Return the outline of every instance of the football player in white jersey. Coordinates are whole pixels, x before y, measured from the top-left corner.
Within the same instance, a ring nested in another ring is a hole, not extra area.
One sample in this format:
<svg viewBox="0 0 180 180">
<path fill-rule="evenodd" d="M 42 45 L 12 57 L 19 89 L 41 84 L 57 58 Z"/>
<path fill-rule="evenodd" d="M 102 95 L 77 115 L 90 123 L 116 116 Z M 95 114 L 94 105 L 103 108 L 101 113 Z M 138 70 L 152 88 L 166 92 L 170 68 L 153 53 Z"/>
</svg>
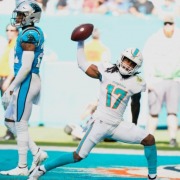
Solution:
<svg viewBox="0 0 180 180">
<path fill-rule="evenodd" d="M 87 63 L 84 52 L 84 41 L 78 43 L 77 57 L 79 67 L 89 76 L 93 78 L 98 79 L 100 83 L 100 91 L 98 105 L 96 110 L 93 116 L 93 120 L 75 152 L 67 153 L 64 154 L 52 161 L 38 167 L 33 171 L 28 180 L 36 180 L 46 172 L 57 167 L 72 163 L 78 162 L 87 157 L 90 152 L 94 146 L 105 138 L 111 138 L 115 140 L 128 143 L 132 143 L 141 144 L 144 146 L 145 156 L 147 160 L 148 168 L 148 179 L 156 179 L 157 175 L 157 153 L 154 136 L 150 134 L 145 130 L 137 126 L 133 123 L 129 122 L 123 120 L 123 114 L 126 108 L 128 101 L 130 97 L 142 91 L 145 91 L 146 85 L 142 78 L 137 75 L 138 74 L 137 70 L 141 67 L 143 59 L 140 51 L 135 48 L 131 48 L 127 49 L 123 52 L 121 57 L 119 61 L 114 65 L 110 64 L 106 65 L 102 64 L 97 67 L 96 65 Z"/>
<path fill-rule="evenodd" d="M 18 152 L 19 157 L 18 166 L 12 170 L 4 171 L 0 171 L 0 174 L 7 175 L 28 175 L 29 173 L 27 165 L 27 154 L 29 148 L 34 156 L 32 165 L 30 169 L 30 173 L 38 165 L 47 158 L 47 153 L 41 150 L 32 140 L 29 136 L 28 127 L 28 122 L 32 111 L 32 107 L 34 103 L 38 100 L 40 92 L 41 85 L 39 73 L 40 63 L 42 59 L 44 50 L 43 46 L 44 42 L 44 35 L 42 31 L 39 27 L 35 26 L 34 23 L 39 22 L 41 15 L 41 8 L 33 1 L 24 1 L 19 3 L 13 12 L 11 21 L 12 25 L 22 29 L 19 34 L 16 42 L 15 51 L 14 74 L 15 78 L 11 84 L 5 92 L 2 98 L 3 105 L 7 107 L 5 114 L 5 124 L 12 133 L 16 134 L 17 138 Z"/>
<path fill-rule="evenodd" d="M 165 123 L 167 120 L 167 126 L 169 137 L 169 145 L 172 147 L 177 147 L 178 145 L 177 137 L 178 129 L 178 125 L 179 119 L 178 119 L 180 96 L 180 40 L 179 42 L 180 36 L 180 28 L 177 27 L 174 17 L 170 15 L 166 15 L 163 20 L 163 27 L 156 32 L 151 35 L 146 42 L 143 50 L 143 54 L 145 61 L 145 66 L 144 70 L 147 83 L 148 94 L 149 116 L 147 127 L 150 133 L 154 135 L 156 129 L 158 124 L 159 117 L 163 107 L 164 106 L 166 110 L 167 118 L 163 119 Z"/>
</svg>

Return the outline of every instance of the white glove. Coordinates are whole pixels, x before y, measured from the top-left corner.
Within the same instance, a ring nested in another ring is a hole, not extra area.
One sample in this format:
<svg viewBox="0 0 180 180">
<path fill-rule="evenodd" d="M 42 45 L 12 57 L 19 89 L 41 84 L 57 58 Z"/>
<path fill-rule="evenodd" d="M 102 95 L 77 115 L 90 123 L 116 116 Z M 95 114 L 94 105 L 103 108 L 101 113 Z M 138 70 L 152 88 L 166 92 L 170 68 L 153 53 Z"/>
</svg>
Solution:
<svg viewBox="0 0 180 180">
<path fill-rule="evenodd" d="M 9 92 L 11 91 L 7 89 L 4 93 L 2 97 L 2 104 L 5 110 L 6 110 L 8 106 L 12 96 L 13 95 Z"/>
</svg>

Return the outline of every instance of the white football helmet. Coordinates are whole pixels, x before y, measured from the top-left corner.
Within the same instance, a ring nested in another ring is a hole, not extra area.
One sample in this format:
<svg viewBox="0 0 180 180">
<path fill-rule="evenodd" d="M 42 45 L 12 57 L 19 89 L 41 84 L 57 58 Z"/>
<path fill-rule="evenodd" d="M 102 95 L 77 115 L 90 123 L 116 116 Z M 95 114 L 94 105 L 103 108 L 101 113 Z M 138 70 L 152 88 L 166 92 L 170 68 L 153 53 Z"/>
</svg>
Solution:
<svg viewBox="0 0 180 180">
<path fill-rule="evenodd" d="M 27 0 L 18 4 L 14 11 L 13 11 L 11 20 L 11 24 L 14 26 L 18 27 L 22 27 L 26 26 L 31 25 L 34 23 L 38 23 L 40 20 L 42 10 L 41 9 L 37 3 L 33 1 L 27 1 Z"/>
<path fill-rule="evenodd" d="M 125 50 L 124 50 L 121 55 L 120 60 L 118 60 L 116 64 L 119 69 L 120 73 L 123 75 L 132 75 L 136 73 L 137 71 L 141 66 L 143 61 L 143 57 L 141 51 L 140 53 L 139 49 L 135 48 L 129 48 Z M 135 63 L 134 66 L 134 67 L 129 66 L 123 62 L 123 61 L 125 57 L 129 59 L 130 60 Z"/>
</svg>

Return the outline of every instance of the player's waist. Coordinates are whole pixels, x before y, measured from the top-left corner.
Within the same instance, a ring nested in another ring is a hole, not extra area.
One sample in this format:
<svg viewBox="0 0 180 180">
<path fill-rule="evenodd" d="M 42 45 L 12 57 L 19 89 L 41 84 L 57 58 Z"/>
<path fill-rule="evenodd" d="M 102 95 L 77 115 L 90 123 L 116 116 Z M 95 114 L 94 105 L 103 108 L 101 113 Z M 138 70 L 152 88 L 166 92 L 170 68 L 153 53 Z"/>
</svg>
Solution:
<svg viewBox="0 0 180 180">
<path fill-rule="evenodd" d="M 94 121 L 95 120 L 99 120 L 102 121 L 106 124 L 110 125 L 117 126 L 124 120 L 122 119 L 123 120 L 119 119 L 111 119 L 105 118 L 101 116 L 102 117 L 97 116 L 99 117 L 93 116 Z"/>
<path fill-rule="evenodd" d="M 31 70 L 31 73 L 39 74 L 39 68 L 35 68 Z"/>
<path fill-rule="evenodd" d="M 93 114 L 93 118 L 95 119 L 99 119 L 107 123 L 108 124 L 119 124 L 123 119 L 122 115 L 121 115 L 118 113 L 109 113 L 101 111 L 99 111 L 95 110 L 97 111 Z"/>
<path fill-rule="evenodd" d="M 39 68 L 34 68 L 28 73 L 31 74 L 33 73 L 39 75 Z M 17 73 L 18 75 L 19 69 L 17 70 L 18 69 L 14 69 L 14 73 L 16 77 Z"/>
</svg>

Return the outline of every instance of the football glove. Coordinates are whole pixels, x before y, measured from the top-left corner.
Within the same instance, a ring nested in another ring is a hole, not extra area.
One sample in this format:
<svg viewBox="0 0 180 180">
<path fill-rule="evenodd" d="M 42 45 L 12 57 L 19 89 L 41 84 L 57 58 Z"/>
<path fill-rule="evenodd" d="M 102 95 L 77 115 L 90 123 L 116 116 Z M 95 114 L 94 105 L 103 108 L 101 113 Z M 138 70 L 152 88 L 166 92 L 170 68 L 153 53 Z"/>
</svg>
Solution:
<svg viewBox="0 0 180 180">
<path fill-rule="evenodd" d="M 11 92 L 7 89 L 4 93 L 2 97 L 2 104 L 5 110 L 6 110 L 8 106 L 12 96 L 10 93 Z"/>
</svg>

